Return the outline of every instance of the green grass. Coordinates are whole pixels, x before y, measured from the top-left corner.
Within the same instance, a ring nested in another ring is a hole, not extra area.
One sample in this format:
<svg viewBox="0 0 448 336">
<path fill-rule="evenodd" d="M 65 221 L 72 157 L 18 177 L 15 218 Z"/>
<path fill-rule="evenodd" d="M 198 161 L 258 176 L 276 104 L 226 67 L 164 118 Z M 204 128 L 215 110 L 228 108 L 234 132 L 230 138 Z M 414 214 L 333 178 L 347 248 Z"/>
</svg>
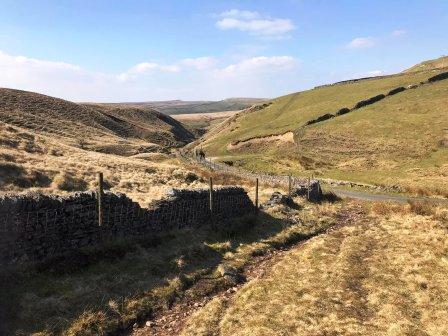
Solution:
<svg viewBox="0 0 448 336">
<path fill-rule="evenodd" d="M 336 85 L 296 93 L 274 99 L 272 104 L 262 110 L 240 116 L 231 127 L 234 131 L 225 132 L 206 144 L 205 148 L 213 154 L 227 154 L 226 147 L 230 141 L 242 140 L 257 136 L 281 133 L 294 130 L 308 121 L 326 113 L 335 113 L 343 107 L 353 107 L 359 101 L 388 91 L 399 86 L 404 86 L 426 80 L 432 75 L 426 73 L 400 75 L 386 78 L 363 81 L 357 83 Z"/>
<path fill-rule="evenodd" d="M 448 138 L 447 124 L 448 114 L 446 107 L 448 103 L 448 81 L 441 81 L 403 92 L 344 115 L 306 127 L 297 137 L 296 143 L 279 143 L 270 142 L 253 144 L 234 150 L 227 149 L 229 143 L 254 137 L 293 131 L 309 120 L 326 113 L 334 113 L 343 107 L 352 107 L 357 102 L 381 93 L 386 93 L 393 88 L 423 81 L 436 73 L 433 71 L 407 74 L 315 89 L 286 96 L 275 99 L 271 105 L 262 110 L 243 115 L 218 134 L 210 134 L 204 144 L 207 155 L 227 160 L 232 160 L 247 169 L 305 176 L 313 175 L 329 178 L 384 185 L 398 184 L 408 190 L 431 194 L 448 195 L 448 183 L 446 179 L 448 150 L 439 145 L 440 140 Z"/>
</svg>

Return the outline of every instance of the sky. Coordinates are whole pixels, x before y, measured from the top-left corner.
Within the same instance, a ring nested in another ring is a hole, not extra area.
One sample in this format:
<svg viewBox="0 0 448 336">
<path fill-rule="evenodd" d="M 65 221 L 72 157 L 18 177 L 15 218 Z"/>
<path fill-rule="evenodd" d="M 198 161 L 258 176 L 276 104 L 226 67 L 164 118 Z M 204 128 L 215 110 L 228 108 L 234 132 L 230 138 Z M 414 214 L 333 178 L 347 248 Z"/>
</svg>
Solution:
<svg viewBox="0 0 448 336">
<path fill-rule="evenodd" d="M 145 0 L 0 0 L 0 86 L 37 92 L 74 101 L 119 102 L 181 99 L 186 100 L 215 100 L 233 97 L 259 97 L 270 98 L 349 78 L 387 74 L 401 71 L 421 61 L 448 54 L 448 0 L 442 0 L 221 0 L 169 0 L 159 1 Z"/>
</svg>

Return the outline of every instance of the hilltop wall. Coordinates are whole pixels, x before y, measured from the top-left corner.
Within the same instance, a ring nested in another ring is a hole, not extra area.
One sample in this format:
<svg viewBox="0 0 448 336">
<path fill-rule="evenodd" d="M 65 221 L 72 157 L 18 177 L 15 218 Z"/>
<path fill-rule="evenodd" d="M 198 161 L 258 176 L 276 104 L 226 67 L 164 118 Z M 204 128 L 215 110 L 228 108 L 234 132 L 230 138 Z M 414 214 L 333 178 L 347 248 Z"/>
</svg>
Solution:
<svg viewBox="0 0 448 336">
<path fill-rule="evenodd" d="M 102 241 L 122 237 L 139 236 L 179 228 L 189 227 L 194 228 L 210 222 L 209 190 L 173 190 L 166 197 L 150 204 L 148 208 L 143 208 L 123 194 L 105 193 L 103 201 L 103 225 L 98 227 L 98 212 L 95 192 L 75 193 L 66 197 L 42 195 L 25 195 L 5 197 L 0 198 L 0 264 L 7 264 L 31 261 L 39 261 L 64 254 L 70 251 L 86 247 L 92 247 L 100 245 Z M 214 190 L 214 209 L 213 218 L 221 224 L 227 219 L 244 215 L 254 210 L 254 206 L 243 188 L 229 187 Z"/>
</svg>

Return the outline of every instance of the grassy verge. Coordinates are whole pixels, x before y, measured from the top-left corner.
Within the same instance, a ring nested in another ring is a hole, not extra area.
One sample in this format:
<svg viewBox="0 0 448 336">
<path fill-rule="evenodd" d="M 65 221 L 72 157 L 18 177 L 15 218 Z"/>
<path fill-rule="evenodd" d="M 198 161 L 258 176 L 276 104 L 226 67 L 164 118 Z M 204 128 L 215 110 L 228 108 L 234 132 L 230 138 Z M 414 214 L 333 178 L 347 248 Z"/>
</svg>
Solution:
<svg viewBox="0 0 448 336">
<path fill-rule="evenodd" d="M 129 328 L 135 323 L 140 323 L 151 317 L 154 312 L 169 308 L 176 299 L 183 296 L 194 283 L 205 277 L 209 279 L 209 285 L 198 292 L 189 291 L 188 295 L 199 296 L 233 284 L 219 273 L 219 267 L 231 267 L 239 273 L 253 257 L 317 234 L 332 225 L 335 212 L 340 205 L 326 204 L 319 205 L 303 204 L 300 211 L 282 207 L 271 209 L 255 218 L 246 217 L 222 226 L 216 231 L 207 226 L 193 230 L 184 230 L 151 237 L 145 237 L 137 241 L 121 241 L 112 243 L 99 250 L 85 250 L 68 258 L 31 268 L 2 271 L 2 287 L 0 291 L 0 319 L 1 333 L 52 335 L 100 335 L 113 334 Z"/>
</svg>

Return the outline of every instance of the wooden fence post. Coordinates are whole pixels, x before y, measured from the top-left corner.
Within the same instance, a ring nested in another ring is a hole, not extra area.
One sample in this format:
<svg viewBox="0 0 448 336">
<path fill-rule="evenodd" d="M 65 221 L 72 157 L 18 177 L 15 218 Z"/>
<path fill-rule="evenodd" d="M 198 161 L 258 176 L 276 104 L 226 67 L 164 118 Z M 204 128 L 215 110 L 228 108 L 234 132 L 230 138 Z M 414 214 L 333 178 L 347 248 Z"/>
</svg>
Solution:
<svg viewBox="0 0 448 336">
<path fill-rule="evenodd" d="M 292 188 L 291 184 L 292 180 L 291 182 L 291 175 L 288 175 L 288 197 L 291 198 L 291 186 Z"/>
<path fill-rule="evenodd" d="M 210 213 L 213 220 L 214 215 L 213 202 L 213 182 L 212 177 L 210 177 L 209 182 L 209 190 L 210 188 L 209 195 L 209 205 Z"/>
<path fill-rule="evenodd" d="M 98 225 L 101 226 L 103 225 L 103 174 L 104 173 L 100 172 L 98 174 L 98 188 L 97 192 L 98 212 Z"/>
<path fill-rule="evenodd" d="M 256 182 L 255 197 L 255 207 L 256 213 L 258 213 L 259 207 L 259 192 L 258 194 L 259 188 L 259 182 L 258 178 L 256 178 Z"/>
<path fill-rule="evenodd" d="M 310 190 L 311 182 L 310 177 L 308 177 L 308 181 L 307 194 L 307 199 L 309 202 L 310 198 Z"/>
</svg>

